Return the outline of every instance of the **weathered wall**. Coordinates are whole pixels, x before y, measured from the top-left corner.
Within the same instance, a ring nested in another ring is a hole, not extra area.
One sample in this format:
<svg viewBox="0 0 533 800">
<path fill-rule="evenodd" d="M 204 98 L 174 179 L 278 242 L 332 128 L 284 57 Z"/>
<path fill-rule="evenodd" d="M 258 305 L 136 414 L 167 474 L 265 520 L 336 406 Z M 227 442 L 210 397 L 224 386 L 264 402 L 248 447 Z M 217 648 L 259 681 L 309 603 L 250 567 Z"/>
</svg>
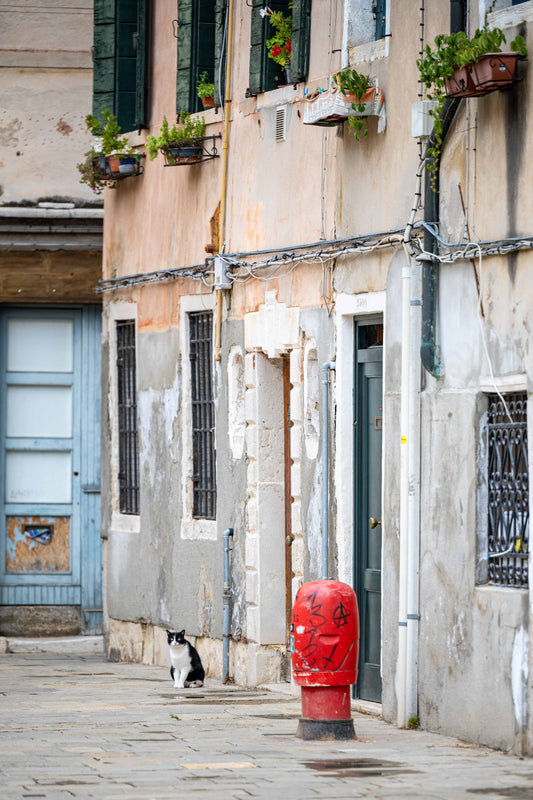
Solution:
<svg viewBox="0 0 533 800">
<path fill-rule="evenodd" d="M 246 646 L 253 620 L 269 609 L 248 615 L 262 585 L 253 549 L 257 544 L 252 510 L 260 479 L 253 473 L 259 454 L 250 448 L 252 428 L 259 421 L 255 356 L 291 359 L 291 477 L 295 497 L 292 505 L 294 582 L 318 577 L 320 566 L 320 435 L 310 429 L 320 421 L 305 389 L 305 354 L 315 349 L 318 367 L 335 356 L 340 328 L 325 310 L 323 265 L 314 262 L 234 285 L 224 302 L 221 361 L 217 366 L 217 454 L 219 486 L 216 540 L 196 542 L 180 539 L 180 417 L 184 388 L 180 376 L 180 295 L 211 294 L 209 286 L 185 281 L 108 293 L 107 302 L 123 299 L 136 303 L 139 327 L 139 395 L 143 489 L 140 531 L 126 534 L 111 530 L 108 551 L 110 623 L 182 624 L 196 636 L 220 637 L 222 530 L 234 527 L 232 633 L 243 642 L 232 649 L 234 675 L 244 682 L 263 674 L 259 657 L 277 659 L 273 649 L 258 655 L 254 666 Z M 529 593 L 476 585 L 481 508 L 479 488 L 483 394 L 490 372 L 480 331 L 474 263 L 459 261 L 440 267 L 438 339 L 444 372 L 439 380 L 423 375 L 421 422 L 421 518 L 419 691 L 421 725 L 495 746 L 518 748 L 526 730 L 527 689 L 522 668 L 528 653 Z M 348 132 L 301 126 L 305 90 L 327 85 L 327 8 L 313 6 L 310 81 L 248 99 L 249 8 L 244 4 L 236 10 L 236 52 L 232 83 L 226 251 L 239 252 L 380 232 L 404 231 L 412 207 L 420 148 L 410 136 L 410 105 L 418 96 L 419 4 L 391 4 L 391 36 L 378 52 L 350 47 L 351 64 L 377 78 L 386 96 L 387 129 L 378 135 L 376 120 L 369 120 L 370 136 L 358 144 Z M 527 80 L 507 91 L 471 101 L 462 105 L 442 155 L 441 237 L 460 242 L 465 230 L 464 203 L 470 237 L 480 239 L 529 234 L 531 162 L 526 129 L 532 81 Z M 137 181 L 127 181 L 107 197 L 104 278 L 203 263 L 210 221 L 221 193 L 221 159 L 182 169 L 165 168 L 159 156 Z M 384 362 L 382 675 L 384 717 L 394 721 L 397 707 L 401 307 L 401 283 L 405 257 L 397 241 L 394 246 L 362 255 L 340 255 L 325 282 L 333 298 L 386 294 Z M 528 313 L 532 298 L 528 282 L 529 254 L 483 258 L 480 279 L 485 317 L 481 320 L 494 375 L 531 374 Z M 174 17 L 171 0 L 158 5 L 150 133 L 157 133 L 163 114 L 173 117 L 175 46 L 167 21 Z M 245 362 L 247 441 L 239 458 L 227 430 L 236 431 L 226 374 L 235 347 Z M 348 581 L 352 578 L 350 512 L 341 529 L 336 527 L 339 475 L 333 475 L 331 488 L 332 562 Z M 259 338 L 250 318 L 270 304 L 287 317 L 298 316 L 298 334 L 287 349 L 274 352 L 279 333 L 265 326 Z M 433 4 L 426 15 L 426 42 L 449 27 L 449 4 Z M 287 108 L 287 140 L 274 141 L 276 107 Z M 334 409 L 337 438 L 352 410 L 350 400 Z M 209 133 L 221 132 L 221 114 L 206 112 Z M 341 46 L 340 21 L 333 35 L 333 50 Z M 139 576 L 139 590 L 134 598 L 128 585 Z M 131 136 L 141 149 L 146 133 Z M 471 27 L 477 24 L 476 8 L 471 9 Z M 341 67 L 335 55 L 332 72 Z"/>
<path fill-rule="evenodd" d="M 484 480 L 486 451 L 482 433 L 492 372 L 499 387 L 506 377 L 516 375 L 529 388 L 532 374 L 528 312 L 533 296 L 528 276 L 529 253 L 485 257 L 480 261 L 474 250 L 472 261 L 439 266 L 438 343 L 443 375 L 436 380 L 424 374 L 422 390 L 420 564 L 419 711 L 422 726 L 503 749 L 527 747 L 529 694 L 528 673 L 530 614 L 529 591 L 476 583 L 476 565 L 486 562 L 486 544 L 481 533 L 485 526 L 486 497 L 480 487 Z M 480 240 L 531 234 L 527 185 L 531 161 L 526 131 L 532 83 L 527 79 L 513 88 L 462 104 L 442 154 L 440 203 L 442 218 L 440 234 L 446 241 L 461 242 L 465 231 L 464 202 L 470 236 Z M 388 279 L 386 398 L 388 424 L 385 444 L 384 481 L 388 497 L 384 531 L 383 706 L 385 716 L 394 721 L 397 638 L 397 561 L 399 461 L 394 455 L 399 436 L 399 398 L 400 318 L 394 298 L 401 296 L 398 271 Z M 426 18 L 429 39 L 446 25 L 434 12 Z M 528 24 L 520 27 L 531 47 Z M 519 30 L 506 30 L 508 42 Z M 477 282 L 481 287 L 481 306 L 478 298 Z"/>
<path fill-rule="evenodd" d="M 91 110 L 92 84 L 92 0 L 68 0 L 59 7 L 49 4 L 40 8 L 25 1 L 0 10 L 0 163 L 2 170 L 0 200 L 1 204 L 52 199 L 91 201 L 93 196 L 91 190 L 81 185 L 76 165 L 90 145 L 90 136 L 86 130 L 84 118 Z"/>
</svg>

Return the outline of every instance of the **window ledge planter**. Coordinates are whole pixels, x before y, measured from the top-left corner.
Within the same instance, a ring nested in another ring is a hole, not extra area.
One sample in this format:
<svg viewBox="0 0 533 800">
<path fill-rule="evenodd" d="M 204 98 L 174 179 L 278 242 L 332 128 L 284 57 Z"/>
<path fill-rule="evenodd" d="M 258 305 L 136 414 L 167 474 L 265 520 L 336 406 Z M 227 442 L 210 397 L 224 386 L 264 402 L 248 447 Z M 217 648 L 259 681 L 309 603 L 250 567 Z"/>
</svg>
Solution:
<svg viewBox="0 0 533 800">
<path fill-rule="evenodd" d="M 218 157 L 217 140 L 221 138 L 221 134 L 185 139 L 175 143 L 170 143 L 162 150 L 165 161 L 165 166 L 173 166 L 197 164 Z"/>
<path fill-rule="evenodd" d="M 125 154 L 117 153 L 104 156 L 104 176 L 113 181 L 123 179 L 127 177 L 143 175 L 144 167 L 142 161 L 145 157 L 144 154 Z M 100 155 L 99 159 L 103 159 Z"/>
<path fill-rule="evenodd" d="M 348 91 L 343 94 L 337 86 L 310 96 L 311 97 L 305 102 L 303 123 L 308 125 L 331 126 L 342 124 L 349 117 L 381 116 L 384 112 L 384 98 L 382 90 L 378 87 L 369 87 L 361 97 L 357 98 L 355 93 Z"/>
<path fill-rule="evenodd" d="M 518 81 L 518 61 L 524 58 L 517 52 L 507 52 L 501 53 L 496 52 L 485 54 L 481 59 L 456 70 L 453 76 L 445 79 L 446 94 L 450 97 L 469 97 L 482 96 L 510 85 Z"/>
</svg>

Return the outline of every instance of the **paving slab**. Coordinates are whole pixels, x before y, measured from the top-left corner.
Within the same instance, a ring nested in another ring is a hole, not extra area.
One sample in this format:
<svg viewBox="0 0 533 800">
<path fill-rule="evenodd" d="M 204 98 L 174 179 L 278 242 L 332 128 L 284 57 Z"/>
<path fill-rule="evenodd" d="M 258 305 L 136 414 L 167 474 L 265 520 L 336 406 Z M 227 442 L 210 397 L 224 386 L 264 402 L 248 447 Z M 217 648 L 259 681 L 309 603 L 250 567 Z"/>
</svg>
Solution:
<svg viewBox="0 0 533 800">
<path fill-rule="evenodd" d="M 174 690 L 167 668 L 133 664 L 106 664 L 101 654 L 74 647 L 47 649 L 42 643 L 34 649 L 0 654 L 0 797 L 4 800 L 27 798 L 97 800 L 210 800 L 341 800 L 357 798 L 447 800 L 499 800 L 533 800 L 533 761 L 419 730 L 399 730 L 373 715 L 354 712 L 357 742 L 305 742 L 295 737 L 301 701 L 291 686 L 277 685 L 251 690 L 208 681 L 202 689 Z"/>
</svg>

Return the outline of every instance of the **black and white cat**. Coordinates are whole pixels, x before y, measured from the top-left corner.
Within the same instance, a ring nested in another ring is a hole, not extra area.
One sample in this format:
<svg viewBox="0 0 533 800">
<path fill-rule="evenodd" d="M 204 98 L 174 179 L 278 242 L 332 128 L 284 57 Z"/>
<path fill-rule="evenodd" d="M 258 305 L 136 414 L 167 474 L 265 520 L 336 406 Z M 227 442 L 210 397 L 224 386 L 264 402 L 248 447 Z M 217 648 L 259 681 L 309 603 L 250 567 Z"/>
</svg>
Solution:
<svg viewBox="0 0 533 800">
<path fill-rule="evenodd" d="M 185 630 L 178 632 L 167 630 L 169 649 L 171 664 L 170 672 L 176 688 L 202 687 L 205 676 L 205 672 L 199 655 L 196 649 L 184 638 Z"/>
</svg>

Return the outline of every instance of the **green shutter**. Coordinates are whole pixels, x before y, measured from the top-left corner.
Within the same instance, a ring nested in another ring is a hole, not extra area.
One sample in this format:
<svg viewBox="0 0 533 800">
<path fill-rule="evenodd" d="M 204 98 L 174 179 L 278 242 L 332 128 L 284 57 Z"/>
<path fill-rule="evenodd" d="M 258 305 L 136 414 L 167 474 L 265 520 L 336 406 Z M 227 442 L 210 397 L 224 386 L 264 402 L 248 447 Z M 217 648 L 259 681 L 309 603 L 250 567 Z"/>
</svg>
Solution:
<svg viewBox="0 0 533 800">
<path fill-rule="evenodd" d="M 302 81 L 307 78 L 309 65 L 310 37 L 311 11 L 311 0 L 293 0 L 292 11 L 292 40 L 291 63 L 291 79 L 297 81 Z"/>
<path fill-rule="evenodd" d="M 226 53 L 225 28 L 226 20 L 227 0 L 216 0 L 215 17 L 215 43 L 214 68 L 215 102 L 222 105 L 225 99 L 225 87 Z"/>
<path fill-rule="evenodd" d="M 249 69 L 249 90 L 251 94 L 257 94 L 263 91 L 264 60 L 265 56 L 264 21 L 260 14 L 260 9 L 264 7 L 262 0 L 252 0 L 251 23 L 251 39 Z"/>
<path fill-rule="evenodd" d="M 192 102 L 193 76 L 194 29 L 195 5 L 194 0 L 178 0 L 178 29 L 177 62 L 176 109 L 178 114 L 182 111 L 189 112 L 193 110 L 196 104 Z"/>
<path fill-rule="evenodd" d="M 137 41 L 138 32 L 137 27 L 137 0 L 118 0 L 116 51 L 116 113 L 117 121 L 123 131 L 132 131 L 136 126 L 136 105 Z"/>
<path fill-rule="evenodd" d="M 115 99 L 115 85 L 116 77 L 115 68 L 116 36 L 116 0 L 94 0 L 93 85 L 93 113 L 101 122 L 103 118 L 103 113 L 107 108 L 111 113 L 116 114 Z"/>
<path fill-rule="evenodd" d="M 274 34 L 274 30 L 271 26 L 267 17 L 262 18 L 259 11 L 265 7 L 264 0 L 252 0 L 251 29 L 251 42 L 249 72 L 249 90 L 251 94 L 255 94 L 273 89 L 285 82 L 284 70 L 274 61 L 267 56 L 266 41 Z M 290 7 L 289 0 L 271 0 L 268 5 L 273 11 L 281 10 L 285 14 L 290 14 Z"/>
<path fill-rule="evenodd" d="M 193 87 L 192 108 L 197 111 L 202 110 L 203 105 L 196 91 L 200 76 L 203 72 L 207 72 L 210 82 L 214 82 L 216 27 L 216 14 L 215 10 L 216 4 L 215 0 L 197 0 L 197 25 L 196 48 L 196 56 L 193 60 Z"/>
<path fill-rule="evenodd" d="M 149 50 L 149 22 L 150 0 L 138 0 L 137 19 L 137 41 L 136 64 L 136 94 L 135 115 L 134 126 L 139 129 L 146 126 L 146 111 L 147 107 Z"/>
</svg>

